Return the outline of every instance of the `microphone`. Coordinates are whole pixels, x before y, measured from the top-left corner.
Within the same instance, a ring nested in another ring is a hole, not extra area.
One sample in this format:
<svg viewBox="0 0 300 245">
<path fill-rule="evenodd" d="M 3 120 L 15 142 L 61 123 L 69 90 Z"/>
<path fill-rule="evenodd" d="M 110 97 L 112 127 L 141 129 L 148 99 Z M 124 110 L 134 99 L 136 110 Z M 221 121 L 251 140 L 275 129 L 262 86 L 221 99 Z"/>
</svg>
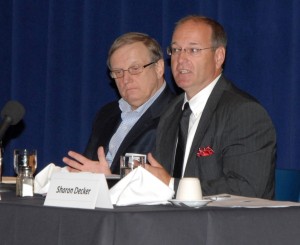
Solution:
<svg viewBox="0 0 300 245">
<path fill-rule="evenodd" d="M 8 101 L 3 108 L 1 112 L 2 122 L 1 120 L 0 129 L 0 141 L 1 141 L 6 131 L 10 125 L 14 125 L 18 123 L 23 117 L 25 113 L 25 110 L 22 104 L 21 104 L 17 101 Z"/>
</svg>

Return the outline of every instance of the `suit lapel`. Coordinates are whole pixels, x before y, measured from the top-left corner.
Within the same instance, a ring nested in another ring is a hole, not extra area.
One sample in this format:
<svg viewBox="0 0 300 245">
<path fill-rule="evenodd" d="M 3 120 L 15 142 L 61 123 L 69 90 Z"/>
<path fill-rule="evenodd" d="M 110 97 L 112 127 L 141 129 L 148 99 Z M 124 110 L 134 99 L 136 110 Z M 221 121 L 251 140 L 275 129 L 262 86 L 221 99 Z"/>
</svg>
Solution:
<svg viewBox="0 0 300 245">
<path fill-rule="evenodd" d="M 183 93 L 182 96 L 179 96 L 170 107 L 162 118 L 161 117 L 163 127 L 158 131 L 162 134 L 157 135 L 159 144 L 157 145 L 159 154 L 158 160 L 163 161 L 164 167 L 171 173 L 173 169 L 177 141 L 178 125 L 181 113 L 180 114 L 183 102 Z"/>
<path fill-rule="evenodd" d="M 104 150 L 105 150 L 105 155 L 108 151 L 109 143 L 111 138 L 117 129 L 121 121 L 121 113 L 120 111 L 116 111 L 118 112 L 107 116 L 106 121 L 108 122 L 106 123 L 105 124 L 105 130 L 100 130 L 103 132 L 109 132 L 109 133 L 102 133 L 99 139 L 98 145 L 106 146 Z"/>
<path fill-rule="evenodd" d="M 190 163 L 194 161 L 197 152 L 199 148 L 200 147 L 204 147 L 201 145 L 204 136 L 211 122 L 213 116 L 224 90 L 228 87 L 228 83 L 222 75 L 219 80 L 215 86 L 205 106 L 200 120 L 194 137 L 187 162 Z M 195 168 L 195 164 L 187 164 L 185 172 L 185 175 L 193 174 Z"/>
<path fill-rule="evenodd" d="M 153 118 L 151 117 L 151 113 L 148 112 L 150 111 L 147 111 L 132 128 L 126 136 L 120 146 L 116 154 L 117 155 L 125 153 L 124 151 L 129 147 L 132 143 L 140 134 L 142 132 L 150 126 L 153 122 Z"/>
</svg>

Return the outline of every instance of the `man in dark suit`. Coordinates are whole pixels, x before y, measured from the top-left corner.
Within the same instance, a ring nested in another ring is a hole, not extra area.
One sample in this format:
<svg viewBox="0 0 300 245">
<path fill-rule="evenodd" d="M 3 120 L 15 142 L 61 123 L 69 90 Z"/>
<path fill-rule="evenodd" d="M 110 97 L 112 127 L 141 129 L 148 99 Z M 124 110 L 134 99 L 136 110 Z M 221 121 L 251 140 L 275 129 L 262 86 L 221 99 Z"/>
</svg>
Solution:
<svg viewBox="0 0 300 245">
<path fill-rule="evenodd" d="M 92 132 L 84 154 L 82 155 L 73 151 L 68 152 L 69 157 L 64 157 L 63 160 L 69 167 L 69 171 L 85 171 L 109 174 L 119 174 L 120 168 L 120 155 L 127 153 L 136 153 L 145 154 L 153 150 L 156 138 L 156 129 L 163 110 L 174 96 L 164 80 L 164 63 L 162 50 L 158 43 L 152 38 L 145 34 L 139 33 L 127 33 L 116 39 L 109 51 L 107 63 L 110 70 L 111 77 L 115 80 L 121 99 L 105 105 L 98 113 L 94 122 Z"/>
<path fill-rule="evenodd" d="M 223 27 L 215 21 L 205 17 L 195 16 L 188 16 L 179 21 L 176 25 L 168 52 L 171 57 L 172 72 L 177 85 L 186 92 L 178 97 L 161 118 L 158 128 L 156 150 L 153 155 L 148 153 L 148 160 L 150 164 L 145 167 L 165 183 L 177 189 L 180 177 L 196 177 L 200 179 L 203 195 L 213 195 L 223 193 L 272 199 L 274 195 L 274 175 L 276 148 L 276 134 L 272 122 L 264 108 L 252 97 L 238 89 L 222 75 L 222 68 L 225 58 L 227 39 Z M 185 152 L 182 161 L 177 161 L 179 140 L 177 145 L 178 126 L 183 108 L 187 102 L 191 110 L 188 125 L 188 134 L 184 148 Z M 179 175 L 175 170 L 179 167 L 181 171 Z"/>
</svg>

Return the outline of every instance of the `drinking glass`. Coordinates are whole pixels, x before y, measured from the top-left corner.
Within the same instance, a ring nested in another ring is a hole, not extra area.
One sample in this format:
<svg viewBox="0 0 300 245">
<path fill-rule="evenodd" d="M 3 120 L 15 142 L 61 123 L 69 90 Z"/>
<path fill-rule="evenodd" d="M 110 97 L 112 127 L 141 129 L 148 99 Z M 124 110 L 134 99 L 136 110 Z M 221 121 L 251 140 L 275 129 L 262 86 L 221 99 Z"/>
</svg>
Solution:
<svg viewBox="0 0 300 245">
<path fill-rule="evenodd" d="M 33 174 L 35 173 L 37 166 L 37 150 L 33 149 L 34 150 L 24 149 L 15 149 L 14 152 L 14 169 L 17 175 L 19 171 L 17 170 L 22 166 L 27 166 L 31 167 L 32 173 Z"/>
<path fill-rule="evenodd" d="M 143 166 L 145 165 L 147 158 L 146 160 L 146 155 L 142 154 L 132 153 L 126 153 L 125 156 L 121 156 L 120 159 L 120 178 L 122 178 L 139 166 L 145 167 Z"/>
</svg>

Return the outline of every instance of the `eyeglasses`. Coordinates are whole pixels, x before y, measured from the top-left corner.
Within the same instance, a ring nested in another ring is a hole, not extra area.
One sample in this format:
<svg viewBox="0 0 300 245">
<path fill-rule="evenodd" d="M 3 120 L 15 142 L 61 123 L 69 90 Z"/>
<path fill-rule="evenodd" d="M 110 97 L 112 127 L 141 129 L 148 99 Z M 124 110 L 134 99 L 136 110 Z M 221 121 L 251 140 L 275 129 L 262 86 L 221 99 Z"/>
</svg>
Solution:
<svg viewBox="0 0 300 245">
<path fill-rule="evenodd" d="M 171 47 L 167 47 L 167 54 L 171 56 L 172 54 L 173 56 L 181 54 L 182 52 L 183 51 L 192 56 L 199 56 L 202 50 L 215 49 L 215 47 L 201 48 L 203 49 L 199 48 L 184 48 L 186 49 L 181 48 Z"/>
<path fill-rule="evenodd" d="M 124 77 L 124 72 L 127 71 L 132 75 L 136 75 L 142 73 L 144 69 L 145 68 L 157 62 L 158 61 L 153 61 L 155 62 L 151 62 L 143 66 L 139 65 L 137 65 L 130 67 L 126 70 L 122 69 L 115 70 L 111 70 L 110 74 L 113 79 L 120 78 Z"/>
</svg>

